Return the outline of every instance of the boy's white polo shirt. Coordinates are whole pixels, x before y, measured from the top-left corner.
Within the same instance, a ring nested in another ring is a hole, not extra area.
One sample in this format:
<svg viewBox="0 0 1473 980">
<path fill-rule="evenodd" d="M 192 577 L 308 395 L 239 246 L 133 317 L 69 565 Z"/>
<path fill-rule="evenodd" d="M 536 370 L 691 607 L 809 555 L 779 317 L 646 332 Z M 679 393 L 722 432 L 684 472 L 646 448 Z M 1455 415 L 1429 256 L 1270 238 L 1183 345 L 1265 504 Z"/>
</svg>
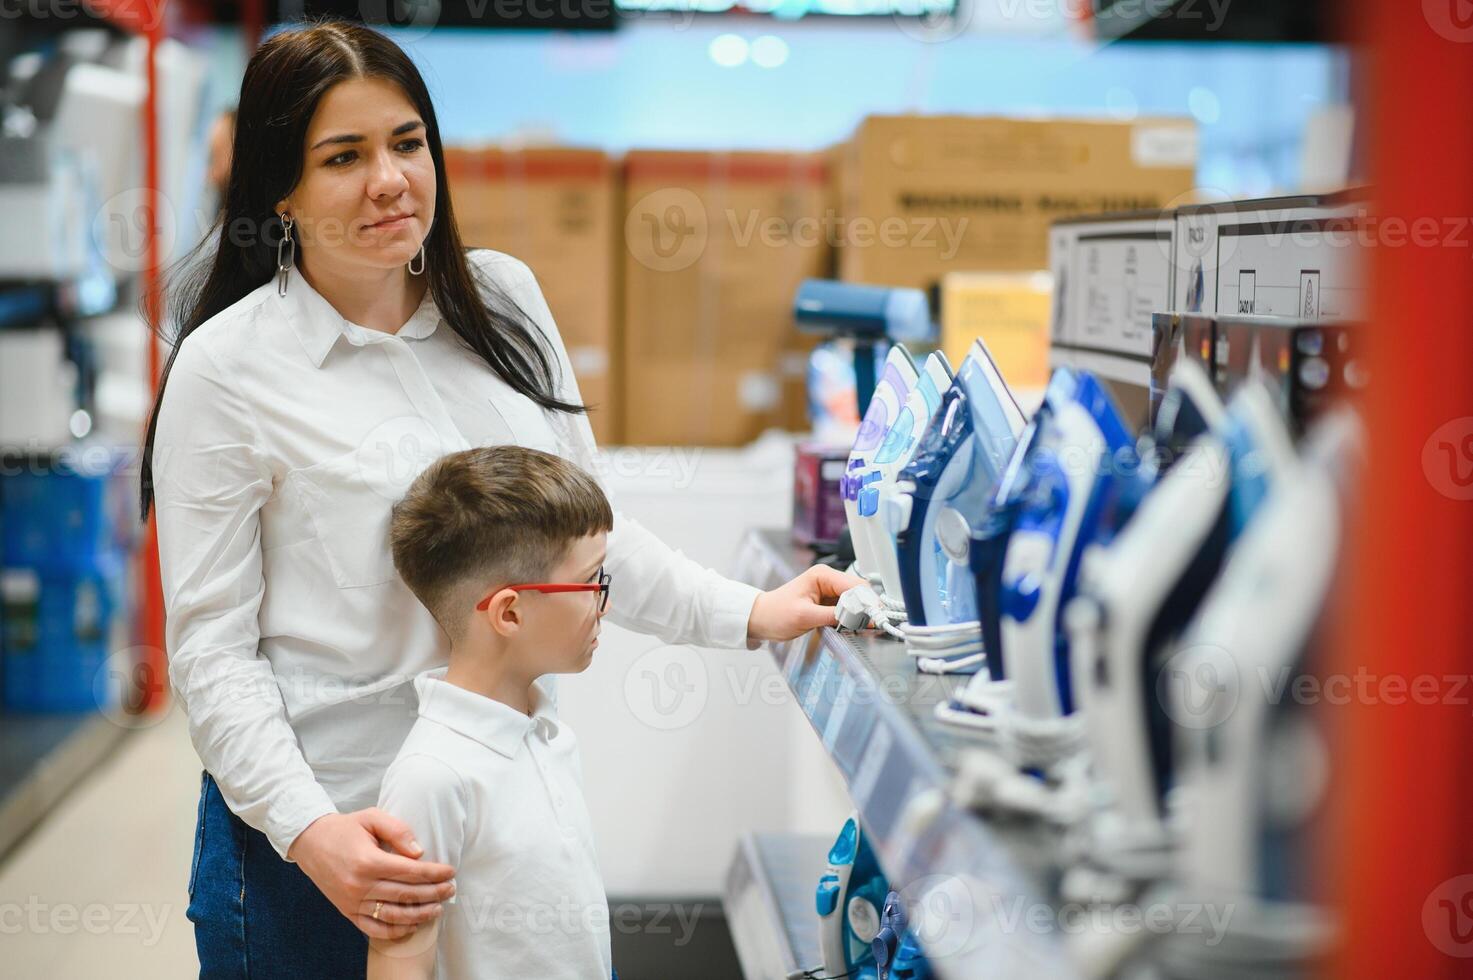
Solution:
<svg viewBox="0 0 1473 980">
<path fill-rule="evenodd" d="M 454 865 L 457 892 L 453 903 L 443 905 L 435 978 L 538 978 L 542 980 L 602 980 L 612 975 L 608 909 L 582 789 L 581 767 L 574 732 L 557 720 L 552 698 L 541 682 L 533 685 L 534 706 L 530 717 L 502 703 L 445 682 L 445 667 L 415 677 L 419 716 L 382 782 L 379 807 L 409 824 L 428 859 Z"/>
</svg>

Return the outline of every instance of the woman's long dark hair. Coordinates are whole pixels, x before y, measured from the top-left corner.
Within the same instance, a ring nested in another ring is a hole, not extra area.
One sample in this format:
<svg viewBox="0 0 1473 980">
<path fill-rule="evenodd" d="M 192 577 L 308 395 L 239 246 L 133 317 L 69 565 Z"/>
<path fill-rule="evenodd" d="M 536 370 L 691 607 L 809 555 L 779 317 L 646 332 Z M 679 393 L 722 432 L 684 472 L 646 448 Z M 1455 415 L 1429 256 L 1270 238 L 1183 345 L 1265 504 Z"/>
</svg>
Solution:
<svg viewBox="0 0 1473 980">
<path fill-rule="evenodd" d="M 320 100 L 336 83 L 357 78 L 381 78 L 397 84 L 422 117 L 438 190 L 430 232 L 423 245 L 429 294 L 462 343 L 511 387 L 545 408 L 572 413 L 585 412 L 585 407 L 557 399 L 557 364 L 536 324 L 493 283 L 481 283 L 471 273 L 451 209 L 442 146 L 434 109 L 420 73 L 401 49 L 384 35 L 354 23 L 328 20 L 272 36 L 256 51 L 245 70 L 237 113 L 230 175 L 217 228 L 179 265 L 185 275 L 172 297 L 176 332 L 147 430 L 141 469 L 141 510 L 146 521 L 154 497 L 152 458 L 158 418 L 169 374 L 182 341 L 203 323 L 274 277 L 282 226 L 273 206 L 293 190 L 301 177 L 307 129 Z M 201 258 L 213 246 L 213 258 Z"/>
</svg>

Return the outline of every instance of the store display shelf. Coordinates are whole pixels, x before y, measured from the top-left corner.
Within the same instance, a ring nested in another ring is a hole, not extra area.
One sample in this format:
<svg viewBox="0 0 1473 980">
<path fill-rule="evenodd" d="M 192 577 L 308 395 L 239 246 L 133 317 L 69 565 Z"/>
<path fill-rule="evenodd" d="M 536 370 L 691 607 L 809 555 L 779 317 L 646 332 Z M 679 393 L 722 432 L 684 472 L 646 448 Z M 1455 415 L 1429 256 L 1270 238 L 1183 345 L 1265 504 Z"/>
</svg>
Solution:
<svg viewBox="0 0 1473 980">
<path fill-rule="evenodd" d="M 845 781 L 891 887 L 906 888 L 945 920 L 931 943 L 922 942 L 942 978 L 1035 976 L 1045 969 L 1062 978 L 1073 974 L 1051 929 L 1029 927 L 1052 917 L 1041 914 L 1055 907 L 1060 832 L 1040 823 L 984 817 L 955 803 L 949 794 L 962 752 L 979 744 L 975 736 L 937 721 L 932 710 L 967 679 L 920 674 L 901 643 L 873 630 L 854 635 L 826 627 L 791 642 L 769 645 L 784 678 Z M 738 575 L 760 588 L 770 588 L 798 574 L 809 563 L 808 553 L 794 548 L 783 530 L 761 529 L 748 533 L 739 556 Z"/>
<path fill-rule="evenodd" d="M 821 961 L 814 897 L 818 879 L 824 870 L 829 843 L 821 837 L 808 835 L 748 834 L 741 839 L 727 874 L 724 902 L 727 919 L 744 975 L 751 980 L 787 977 L 790 973 L 809 969 Z"/>
</svg>

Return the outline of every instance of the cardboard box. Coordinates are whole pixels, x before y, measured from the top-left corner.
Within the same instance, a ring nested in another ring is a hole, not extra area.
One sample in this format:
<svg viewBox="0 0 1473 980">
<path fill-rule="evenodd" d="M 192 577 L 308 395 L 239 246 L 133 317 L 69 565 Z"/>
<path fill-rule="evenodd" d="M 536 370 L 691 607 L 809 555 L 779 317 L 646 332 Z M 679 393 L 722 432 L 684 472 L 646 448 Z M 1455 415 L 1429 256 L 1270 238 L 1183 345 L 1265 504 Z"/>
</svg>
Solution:
<svg viewBox="0 0 1473 980">
<path fill-rule="evenodd" d="M 816 340 L 797 333 L 791 307 L 802 279 L 823 274 L 831 254 L 821 222 L 829 199 L 823 157 L 810 154 L 631 151 L 625 159 L 624 373 L 626 439 L 632 444 L 677 445 L 742 445 L 770 427 L 806 429 L 806 362 Z"/>
<path fill-rule="evenodd" d="M 1062 217 L 1089 213 L 1173 207 L 1193 186 L 1196 158 L 1196 131 L 1190 119 L 1150 119 L 1131 122 L 1022 120 L 959 116 L 873 116 L 866 119 L 848 145 L 844 166 L 840 274 L 846 280 L 929 289 L 950 271 L 1029 271 L 1047 268 L 1049 224 Z"/>
<path fill-rule="evenodd" d="M 1050 277 L 1042 273 L 949 273 L 943 278 L 940 293 L 941 347 L 953 367 L 958 369 L 974 340 L 980 337 L 987 346 L 1003 377 L 1014 390 L 1043 389 L 1047 383 L 1049 367 L 1049 316 L 1051 301 Z"/>
<path fill-rule="evenodd" d="M 1181 206 L 1176 213 L 1174 311 L 1288 317 L 1304 320 L 1357 318 L 1365 312 L 1365 251 L 1366 205 L 1362 194 L 1322 195 Z"/>
<path fill-rule="evenodd" d="M 568 349 L 597 440 L 602 444 L 622 442 L 621 407 L 617 389 L 619 344 L 617 289 L 619 251 L 616 247 L 617 177 L 615 165 L 603 151 L 570 148 L 446 148 L 446 165 L 458 226 L 467 247 L 489 247 L 524 260 L 536 274 Z"/>
</svg>

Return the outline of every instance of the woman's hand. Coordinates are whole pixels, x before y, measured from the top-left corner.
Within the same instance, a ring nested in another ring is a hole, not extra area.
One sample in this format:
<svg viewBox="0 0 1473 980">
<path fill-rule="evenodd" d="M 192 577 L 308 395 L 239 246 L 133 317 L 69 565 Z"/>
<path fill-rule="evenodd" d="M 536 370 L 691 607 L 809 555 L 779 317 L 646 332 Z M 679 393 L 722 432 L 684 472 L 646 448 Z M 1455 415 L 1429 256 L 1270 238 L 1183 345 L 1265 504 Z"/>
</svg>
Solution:
<svg viewBox="0 0 1473 980">
<path fill-rule="evenodd" d="M 293 842 L 288 853 L 340 913 L 371 939 L 398 939 L 413 933 L 419 925 L 441 915 L 440 903 L 454 894 L 454 867 L 417 859 L 423 852 L 406 823 L 373 807 L 345 814 L 328 814 L 313 821 Z M 381 850 L 379 841 L 389 844 L 397 853 Z M 376 904 L 382 902 L 378 918 L 372 917 Z"/>
<path fill-rule="evenodd" d="M 834 604 L 842 593 L 853 587 L 866 584 L 861 578 L 843 573 L 824 565 L 815 565 L 780 587 L 760 594 L 753 605 L 748 624 L 748 638 L 754 641 L 778 641 L 789 640 L 815 628 L 835 625 Z"/>
</svg>

